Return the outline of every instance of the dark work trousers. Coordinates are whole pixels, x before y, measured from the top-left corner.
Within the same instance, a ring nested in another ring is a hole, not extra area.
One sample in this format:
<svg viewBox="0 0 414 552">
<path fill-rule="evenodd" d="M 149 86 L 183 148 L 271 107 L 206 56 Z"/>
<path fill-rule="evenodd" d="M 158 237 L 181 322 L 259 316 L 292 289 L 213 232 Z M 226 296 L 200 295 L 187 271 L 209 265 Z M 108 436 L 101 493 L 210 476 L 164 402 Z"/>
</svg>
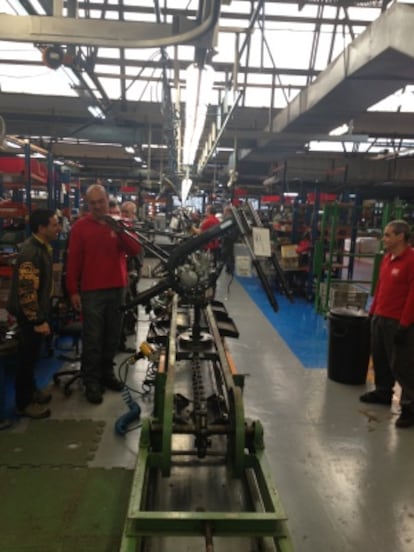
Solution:
<svg viewBox="0 0 414 552">
<path fill-rule="evenodd" d="M 374 367 L 375 381 L 375 385 L 377 390 L 387 396 L 392 397 L 395 380 L 395 375 L 392 368 L 392 362 L 394 350 L 394 337 L 400 322 L 397 320 L 374 315 L 371 321 L 371 347 Z"/>
<path fill-rule="evenodd" d="M 395 344 L 392 365 L 393 371 L 397 380 L 400 385 L 402 390 L 400 403 L 402 407 L 414 413 L 414 325 L 411 325 L 408 330 L 406 341 L 402 344 Z"/>
<path fill-rule="evenodd" d="M 125 292 L 125 288 L 114 288 L 102 290 L 81 292 L 82 310 L 82 370 L 84 382 L 86 386 L 98 384 L 105 378 L 113 375 L 113 360 L 118 349 L 122 320 L 122 314 L 120 310 Z"/>
<path fill-rule="evenodd" d="M 40 354 L 43 338 L 41 334 L 34 331 L 33 325 L 21 322 L 19 324 L 17 363 L 17 367 L 15 383 L 16 401 L 16 409 L 23 410 L 27 405 L 31 403 L 36 386 L 35 381 L 35 366 Z"/>
</svg>

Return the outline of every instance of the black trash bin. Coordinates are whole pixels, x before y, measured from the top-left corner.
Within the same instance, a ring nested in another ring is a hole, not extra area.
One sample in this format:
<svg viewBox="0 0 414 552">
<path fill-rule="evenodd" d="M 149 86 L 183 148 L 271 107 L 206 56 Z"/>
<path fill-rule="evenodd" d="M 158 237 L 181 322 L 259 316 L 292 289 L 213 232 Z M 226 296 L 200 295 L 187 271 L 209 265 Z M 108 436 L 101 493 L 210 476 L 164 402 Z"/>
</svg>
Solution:
<svg viewBox="0 0 414 552">
<path fill-rule="evenodd" d="M 328 315 L 329 325 L 328 366 L 328 376 L 331 380 L 342 383 L 359 385 L 364 384 L 366 380 L 370 353 L 370 326 L 368 312 L 354 308 L 338 308 L 332 308 Z"/>
</svg>

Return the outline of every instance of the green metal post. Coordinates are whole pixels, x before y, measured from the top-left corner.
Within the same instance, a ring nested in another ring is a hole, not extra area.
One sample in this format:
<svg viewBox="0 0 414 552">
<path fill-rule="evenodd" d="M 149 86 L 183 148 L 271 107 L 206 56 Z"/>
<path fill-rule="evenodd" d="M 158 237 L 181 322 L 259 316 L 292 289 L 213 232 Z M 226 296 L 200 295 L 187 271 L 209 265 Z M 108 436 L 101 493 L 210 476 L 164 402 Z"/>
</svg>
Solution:
<svg viewBox="0 0 414 552">
<path fill-rule="evenodd" d="M 370 292 L 372 296 L 374 294 L 377 282 L 378 279 L 380 266 L 384 253 L 381 251 L 375 255 L 374 260 L 373 270 L 372 277 L 371 288 Z"/>
</svg>

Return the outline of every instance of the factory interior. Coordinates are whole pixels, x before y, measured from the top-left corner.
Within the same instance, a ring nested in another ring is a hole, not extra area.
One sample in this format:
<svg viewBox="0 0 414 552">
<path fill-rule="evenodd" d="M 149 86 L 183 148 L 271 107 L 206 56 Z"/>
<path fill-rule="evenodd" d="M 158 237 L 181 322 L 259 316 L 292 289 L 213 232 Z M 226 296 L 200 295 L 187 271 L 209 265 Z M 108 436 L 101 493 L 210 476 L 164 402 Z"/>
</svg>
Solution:
<svg viewBox="0 0 414 552">
<path fill-rule="evenodd" d="M 413 430 L 396 428 L 401 390 L 397 383 L 390 405 L 361 403 L 360 396 L 374 387 L 368 315 L 384 254 L 383 233 L 390 220 L 405 220 L 414 234 L 414 84 L 413 1 L 377 0 L 1 0 L 0 5 L 0 473 L 0 552 L 390 552 L 410 552 L 414 549 Z M 87 213 L 86 191 L 98 182 L 116 209 L 127 201 L 136 205 L 137 217 L 131 229 L 141 243 L 143 255 L 139 274 L 131 274 L 122 313 L 128 332 L 115 357 L 115 374 L 125 385 L 120 393 L 107 388 L 100 405 L 86 400 L 82 369 L 82 316 L 72 310 L 65 288 L 65 261 L 71 228 Z M 19 325 L 6 307 L 17 257 L 30 232 L 28 218 L 38 208 L 53 210 L 59 216 L 60 233 L 53 245 L 52 335 L 46 340 L 36 367 L 36 386 L 52 395 L 49 418 L 40 420 L 18 415 L 14 394 Z M 198 228 L 210 205 L 217 211 L 217 224 L 202 232 Z M 206 247 L 216 241 L 223 256 L 213 264 Z M 231 263 L 222 252 L 231 239 Z"/>
</svg>

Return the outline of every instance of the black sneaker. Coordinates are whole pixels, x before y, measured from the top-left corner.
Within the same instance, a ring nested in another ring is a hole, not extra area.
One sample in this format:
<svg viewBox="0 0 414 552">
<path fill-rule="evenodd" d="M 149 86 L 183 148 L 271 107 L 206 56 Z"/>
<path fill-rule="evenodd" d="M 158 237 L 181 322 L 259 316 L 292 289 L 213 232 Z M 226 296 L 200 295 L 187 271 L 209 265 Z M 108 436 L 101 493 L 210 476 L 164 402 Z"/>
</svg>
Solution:
<svg viewBox="0 0 414 552">
<path fill-rule="evenodd" d="M 414 412 L 413 412 L 402 407 L 401 413 L 399 417 L 397 419 L 394 425 L 398 428 L 406 428 L 414 426 Z"/>
<path fill-rule="evenodd" d="M 359 399 L 361 402 L 373 404 L 381 404 L 390 406 L 392 403 L 392 397 L 384 394 L 376 390 L 375 390 L 364 393 Z"/>
<path fill-rule="evenodd" d="M 98 384 L 94 384 L 90 385 L 86 386 L 85 394 L 86 398 L 90 403 L 94 404 L 98 404 L 102 403 L 103 400 L 101 386 Z"/>
<path fill-rule="evenodd" d="M 111 375 L 103 378 L 103 385 L 108 389 L 114 391 L 121 391 L 124 387 L 124 383 L 116 378 L 115 375 Z"/>
</svg>

